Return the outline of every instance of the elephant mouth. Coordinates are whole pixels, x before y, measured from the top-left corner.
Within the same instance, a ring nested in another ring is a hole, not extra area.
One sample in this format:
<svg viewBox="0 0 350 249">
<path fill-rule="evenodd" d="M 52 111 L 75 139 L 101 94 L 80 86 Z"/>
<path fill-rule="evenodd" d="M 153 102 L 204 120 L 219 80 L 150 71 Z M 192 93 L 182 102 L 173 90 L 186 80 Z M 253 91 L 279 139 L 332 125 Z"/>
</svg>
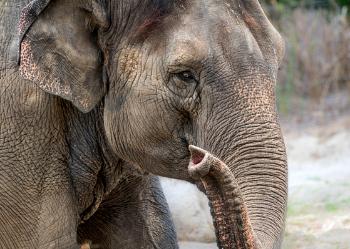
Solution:
<svg viewBox="0 0 350 249">
<path fill-rule="evenodd" d="M 188 168 L 189 174 L 196 182 L 198 187 L 205 193 L 208 198 L 216 234 L 218 247 L 224 249 L 242 248 L 249 249 L 256 249 L 255 237 L 249 220 L 248 213 L 237 183 L 232 173 L 227 166 L 227 165 L 206 151 L 194 146 L 188 146 L 191 153 L 191 159 Z"/>
</svg>

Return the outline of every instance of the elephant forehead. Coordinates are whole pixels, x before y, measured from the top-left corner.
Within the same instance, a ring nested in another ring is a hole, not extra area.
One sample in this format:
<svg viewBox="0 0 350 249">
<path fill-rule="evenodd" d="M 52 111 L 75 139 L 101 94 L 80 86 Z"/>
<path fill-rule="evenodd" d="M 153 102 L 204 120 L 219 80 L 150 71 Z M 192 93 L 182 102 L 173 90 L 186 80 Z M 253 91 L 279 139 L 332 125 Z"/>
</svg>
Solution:
<svg viewBox="0 0 350 249">
<path fill-rule="evenodd" d="M 168 56 L 167 57 L 167 61 L 168 65 L 179 64 L 191 64 L 191 62 L 205 60 L 209 55 L 209 44 L 205 39 L 201 39 L 197 37 L 192 37 L 191 33 L 187 34 L 180 35 L 173 40 L 169 45 L 167 51 Z"/>
</svg>

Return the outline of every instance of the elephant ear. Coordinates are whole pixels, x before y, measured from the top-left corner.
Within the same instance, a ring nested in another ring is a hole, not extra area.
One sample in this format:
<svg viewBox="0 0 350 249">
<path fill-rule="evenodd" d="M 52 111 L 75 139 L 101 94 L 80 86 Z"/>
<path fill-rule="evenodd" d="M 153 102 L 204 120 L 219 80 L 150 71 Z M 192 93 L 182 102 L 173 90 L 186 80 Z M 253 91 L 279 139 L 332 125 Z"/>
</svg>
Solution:
<svg viewBox="0 0 350 249">
<path fill-rule="evenodd" d="M 271 23 L 264 12 L 259 0 L 239 0 L 240 7 L 243 19 L 252 32 L 253 35 L 258 43 L 261 50 L 264 55 L 265 59 L 267 59 L 277 72 L 279 66 L 282 62 L 284 55 L 285 46 L 283 38 L 281 36 Z"/>
<path fill-rule="evenodd" d="M 22 11 L 19 24 L 19 56 L 20 72 L 22 77 L 32 81 L 45 91 L 71 101 L 77 108 L 84 112 L 90 112 L 101 99 L 104 96 L 106 87 L 104 81 L 103 71 L 102 54 L 99 48 L 97 35 L 98 29 L 107 25 L 107 19 L 102 6 L 98 5 L 95 1 L 88 3 L 84 1 L 64 0 L 34 0 L 27 5 Z"/>
</svg>

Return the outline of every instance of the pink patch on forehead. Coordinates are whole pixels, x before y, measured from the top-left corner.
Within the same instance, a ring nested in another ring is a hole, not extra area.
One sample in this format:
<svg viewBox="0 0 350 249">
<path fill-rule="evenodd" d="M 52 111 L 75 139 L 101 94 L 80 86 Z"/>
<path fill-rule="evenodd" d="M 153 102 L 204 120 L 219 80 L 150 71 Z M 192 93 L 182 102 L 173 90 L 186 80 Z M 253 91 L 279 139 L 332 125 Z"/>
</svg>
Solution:
<svg viewBox="0 0 350 249">
<path fill-rule="evenodd" d="M 149 17 L 141 24 L 137 30 L 136 35 L 137 36 L 142 36 L 148 33 L 153 30 L 156 25 L 161 22 L 162 15 L 160 10 L 155 10 L 153 14 Z"/>
</svg>

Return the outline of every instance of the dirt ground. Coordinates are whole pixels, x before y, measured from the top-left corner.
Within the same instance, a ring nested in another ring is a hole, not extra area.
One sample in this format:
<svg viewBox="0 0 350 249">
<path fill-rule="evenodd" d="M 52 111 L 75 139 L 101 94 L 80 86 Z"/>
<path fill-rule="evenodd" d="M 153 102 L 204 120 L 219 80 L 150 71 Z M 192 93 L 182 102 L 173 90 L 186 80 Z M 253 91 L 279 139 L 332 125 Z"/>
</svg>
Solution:
<svg viewBox="0 0 350 249">
<path fill-rule="evenodd" d="M 287 222 L 285 242 L 283 248 L 288 249 L 350 249 L 350 117 L 346 116 L 329 122 L 320 126 L 312 126 L 302 129 L 286 129 L 286 143 L 288 155 L 289 167 L 289 197 Z"/>
<path fill-rule="evenodd" d="M 288 214 L 283 249 L 350 249 L 350 115 L 327 123 L 320 126 L 294 127 L 285 126 L 284 131 L 288 155 L 289 171 L 289 197 Z M 215 243 L 204 244 L 192 242 L 181 242 L 180 249 L 212 249 L 217 248 Z M 205 241 L 211 241 L 213 237 L 206 237 Z M 202 225 L 196 229 L 204 229 Z M 180 239 L 184 237 L 180 231 Z M 213 232 L 210 228 L 208 233 Z"/>
</svg>

